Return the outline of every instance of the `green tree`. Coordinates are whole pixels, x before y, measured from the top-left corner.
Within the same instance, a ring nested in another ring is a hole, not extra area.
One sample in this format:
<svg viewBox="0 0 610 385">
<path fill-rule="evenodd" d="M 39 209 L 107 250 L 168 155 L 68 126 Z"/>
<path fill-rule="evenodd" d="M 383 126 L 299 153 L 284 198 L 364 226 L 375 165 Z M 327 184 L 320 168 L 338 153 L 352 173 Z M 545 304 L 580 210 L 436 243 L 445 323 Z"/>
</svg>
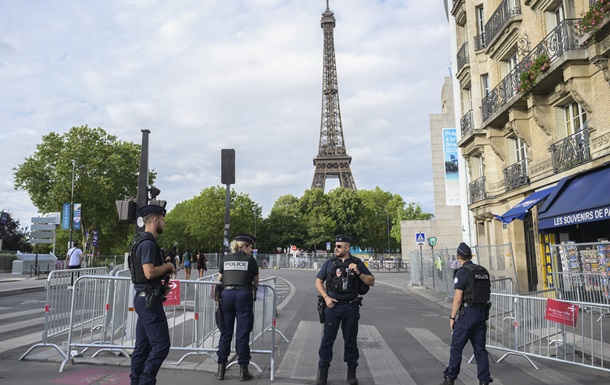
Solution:
<svg viewBox="0 0 610 385">
<path fill-rule="evenodd" d="M 9 215 L 6 225 L 0 225 L 0 239 L 2 239 L 2 250 L 20 251 L 30 252 L 32 248 L 28 241 L 29 235 L 27 228 L 21 228 L 20 225 L 19 220 L 13 220 L 12 216 L 6 211 Z"/>
<path fill-rule="evenodd" d="M 350 189 L 339 187 L 328 192 L 328 200 L 332 219 L 336 224 L 335 234 L 349 234 L 355 241 L 355 245 L 361 246 L 360 241 L 364 233 L 365 224 L 362 220 L 364 211 L 362 200 L 356 191 Z"/>
<path fill-rule="evenodd" d="M 74 160 L 76 167 L 74 174 L 74 202 L 82 204 L 82 225 L 80 234 L 76 233 L 72 238 L 86 242 L 85 234 L 92 229 L 98 229 L 99 249 L 103 253 L 123 253 L 128 247 L 133 229 L 128 223 L 118 221 L 115 201 L 135 197 L 137 189 L 140 152 L 140 145 L 119 140 L 101 128 L 73 127 L 65 134 L 51 133 L 42 137 L 42 141 L 37 147 L 36 152 L 14 169 L 15 181 L 15 189 L 25 190 L 30 196 L 33 203 L 41 213 L 62 212 L 62 204 L 70 202 Z M 58 256 L 67 252 L 67 242 L 58 242 Z M 58 231 L 58 239 L 67 239 L 68 231 Z M 151 172 L 149 176 L 150 184 L 155 180 L 155 173 Z"/>
<path fill-rule="evenodd" d="M 291 195 L 285 195 L 278 198 L 268 217 L 265 221 L 266 235 L 266 239 L 263 244 L 265 248 L 286 247 L 290 245 L 295 245 L 299 247 L 305 246 L 306 227 L 303 218 L 299 205 L 299 199 Z"/>
<path fill-rule="evenodd" d="M 400 242 L 401 236 L 400 221 L 405 220 L 430 220 L 434 218 L 434 214 L 424 212 L 419 204 L 420 203 L 409 203 L 405 209 L 404 204 L 396 206 L 396 216 L 393 220 L 393 226 L 391 230 L 391 234 L 393 238 Z"/>
<path fill-rule="evenodd" d="M 330 208 L 327 195 L 320 189 L 311 189 L 305 191 L 299 202 L 300 210 L 302 214 L 306 229 L 305 247 L 313 250 L 324 249 L 326 242 L 334 240 L 337 225 L 330 215 Z"/>
</svg>

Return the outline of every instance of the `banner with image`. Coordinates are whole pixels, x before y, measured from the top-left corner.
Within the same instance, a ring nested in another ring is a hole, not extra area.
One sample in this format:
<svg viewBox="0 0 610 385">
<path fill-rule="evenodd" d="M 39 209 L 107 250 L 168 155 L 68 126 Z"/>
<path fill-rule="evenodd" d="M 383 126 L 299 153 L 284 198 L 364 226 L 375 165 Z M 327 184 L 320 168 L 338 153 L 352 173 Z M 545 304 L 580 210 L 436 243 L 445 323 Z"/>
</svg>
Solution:
<svg viewBox="0 0 610 385">
<path fill-rule="evenodd" d="M 443 128 L 443 147 L 445 175 L 446 206 L 460 206 L 460 200 L 459 178 L 458 161 L 457 133 L 455 128 Z"/>
</svg>

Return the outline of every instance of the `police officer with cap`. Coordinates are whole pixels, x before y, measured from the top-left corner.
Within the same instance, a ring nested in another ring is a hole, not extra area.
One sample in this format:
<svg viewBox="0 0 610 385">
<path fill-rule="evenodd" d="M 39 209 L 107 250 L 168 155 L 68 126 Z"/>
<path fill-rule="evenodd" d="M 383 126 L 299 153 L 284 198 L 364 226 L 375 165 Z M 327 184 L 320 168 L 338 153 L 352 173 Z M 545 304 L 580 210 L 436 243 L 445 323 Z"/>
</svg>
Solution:
<svg viewBox="0 0 610 385">
<path fill-rule="evenodd" d="M 450 352 L 450 359 L 448 367 L 444 370 L 444 382 L 440 385 L 453 385 L 460 372 L 463 348 L 469 340 L 472 344 L 477 365 L 477 375 L 480 385 L 487 385 L 492 382 L 489 366 L 488 354 L 485 346 L 490 293 L 490 279 L 488 271 L 481 266 L 475 264 L 471 261 L 472 255 L 470 247 L 462 241 L 457 249 L 457 257 L 461 267 L 455 272 L 454 283 L 455 293 L 450 318 L 450 327 L 453 331 Z"/>
<path fill-rule="evenodd" d="M 235 347 L 238 357 L 238 363 L 240 367 L 240 381 L 246 381 L 252 378 L 248 368 L 251 357 L 250 353 L 249 338 L 254 322 L 253 303 L 259 281 L 259 269 L 255 258 L 251 255 L 256 239 L 254 235 L 239 233 L 230 246 L 232 253 L 223 258 L 218 271 L 218 278 L 222 285 L 222 292 L 220 302 L 220 314 L 222 318 L 219 327 L 221 333 L 218 348 L 218 368 L 216 376 L 217 380 L 224 380 L 228 358 L 230 352 L 234 326 L 237 318 Z"/>
<path fill-rule="evenodd" d="M 362 289 L 363 285 L 374 286 L 375 278 L 361 260 L 350 255 L 349 249 L 352 241 L 348 235 L 338 235 L 336 239 L 334 252 L 335 256 L 324 263 L 317 275 L 315 285 L 318 292 L 325 302 L 323 335 L 319 350 L 319 356 L 317 380 L 317 385 L 327 385 L 328 372 L 333 355 L 332 350 L 340 326 L 345 340 L 344 349 L 344 361 L 348 364 L 347 380 L 350 385 L 357 385 L 356 371 L 359 355 L 357 343 L 359 308 L 362 298 L 358 296 Z"/>
<path fill-rule="evenodd" d="M 162 301 L 158 301 L 153 308 L 147 308 L 146 301 L 146 296 L 162 285 L 162 280 L 168 275 L 176 272 L 173 264 L 169 262 L 164 262 L 164 258 L 156 241 L 156 237 L 163 232 L 165 209 L 157 205 L 151 204 L 140 208 L 139 213 L 143 219 L 145 230 L 135 241 L 130 252 L 129 263 L 135 291 L 134 306 L 138 316 L 135 347 L 131 359 L 131 385 L 156 385 L 156 376 L 170 349 L 170 339 L 167 319 L 163 308 Z"/>
</svg>

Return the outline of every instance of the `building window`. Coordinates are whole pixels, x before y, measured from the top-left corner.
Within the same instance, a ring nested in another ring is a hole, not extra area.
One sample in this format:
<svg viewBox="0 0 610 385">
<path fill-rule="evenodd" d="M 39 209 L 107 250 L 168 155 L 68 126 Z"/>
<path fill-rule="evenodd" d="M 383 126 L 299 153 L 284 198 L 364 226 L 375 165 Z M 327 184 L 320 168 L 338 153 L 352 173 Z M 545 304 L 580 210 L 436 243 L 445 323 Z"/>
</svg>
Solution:
<svg viewBox="0 0 610 385">
<path fill-rule="evenodd" d="M 481 84 L 483 97 L 487 97 L 489 95 L 490 91 L 490 84 L 489 77 L 487 74 L 481 76 Z"/>
<path fill-rule="evenodd" d="M 565 17 L 564 9 L 563 4 L 561 4 L 553 10 L 555 25 L 554 24 L 555 27 L 559 25 L 564 21 Z"/>
<path fill-rule="evenodd" d="M 484 176 L 484 164 L 483 159 L 480 155 L 479 157 L 475 157 L 475 160 L 474 167 L 477 173 L 477 175 L 475 175 L 474 179 L 478 179 Z"/>
<path fill-rule="evenodd" d="M 484 13 L 484 9 L 481 5 L 481 7 L 477 7 L 475 11 L 476 13 L 476 18 L 477 24 L 478 34 L 480 37 L 480 42 L 482 47 L 484 47 L 486 43 L 484 33 L 485 26 Z"/>
<path fill-rule="evenodd" d="M 566 137 L 580 131 L 588 127 L 587 123 L 587 119 L 586 112 L 578 102 L 573 102 L 568 105 L 564 107 L 564 119 L 566 127 Z"/>
</svg>

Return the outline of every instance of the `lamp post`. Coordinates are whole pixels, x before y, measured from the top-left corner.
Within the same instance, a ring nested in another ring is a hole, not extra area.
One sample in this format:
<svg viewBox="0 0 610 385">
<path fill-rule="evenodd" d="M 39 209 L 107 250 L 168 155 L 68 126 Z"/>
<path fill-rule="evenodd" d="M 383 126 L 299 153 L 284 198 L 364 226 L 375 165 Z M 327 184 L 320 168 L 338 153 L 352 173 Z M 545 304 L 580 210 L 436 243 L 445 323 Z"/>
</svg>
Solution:
<svg viewBox="0 0 610 385">
<path fill-rule="evenodd" d="M 390 212 L 386 211 L 387 221 L 387 225 L 388 243 L 388 252 L 391 253 L 390 238 L 390 220 L 389 213 Z"/>
<path fill-rule="evenodd" d="M 76 160 L 74 159 L 72 160 L 73 168 L 72 173 L 71 190 L 70 211 L 70 224 L 69 231 L 70 229 L 69 238 L 69 248 L 73 248 L 73 241 L 72 243 L 73 236 L 73 232 L 74 210 L 74 198 L 73 200 L 74 194 L 75 170 L 76 168 Z"/>
</svg>

